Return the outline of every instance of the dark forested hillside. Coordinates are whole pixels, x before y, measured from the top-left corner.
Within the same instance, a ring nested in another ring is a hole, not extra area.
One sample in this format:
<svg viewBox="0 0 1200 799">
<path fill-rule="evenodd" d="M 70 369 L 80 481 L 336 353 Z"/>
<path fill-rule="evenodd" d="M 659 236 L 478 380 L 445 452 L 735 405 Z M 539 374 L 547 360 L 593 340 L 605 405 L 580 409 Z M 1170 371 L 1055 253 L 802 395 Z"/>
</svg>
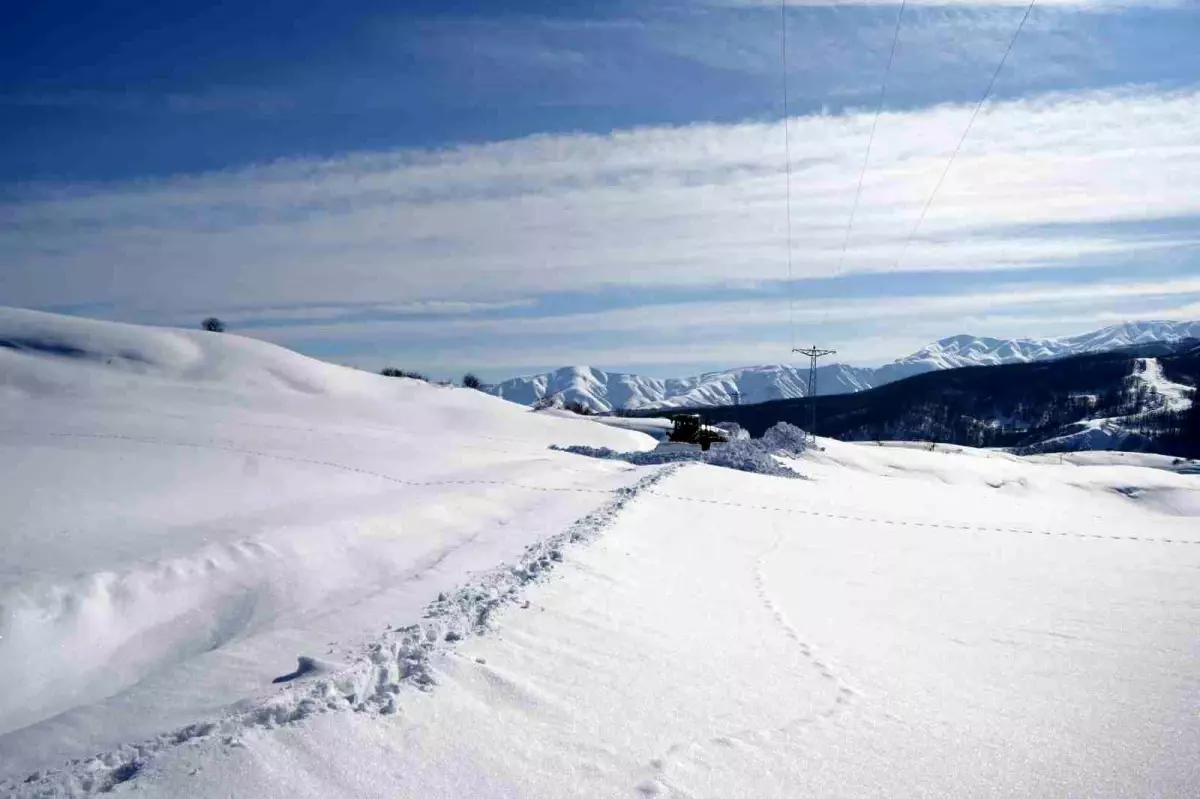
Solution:
<svg viewBox="0 0 1200 799">
<path fill-rule="evenodd" d="M 1179 345 L 1158 344 L 1059 360 L 997 366 L 972 367 L 928 373 L 858 393 L 817 398 L 817 431 L 822 435 L 847 440 L 919 439 L 975 446 L 1033 447 L 1070 431 L 1086 420 L 1119 418 L 1129 435 L 1122 446 L 1192 456 L 1198 455 L 1196 405 L 1189 411 L 1172 410 L 1148 383 L 1133 376 L 1142 366 L 1141 358 L 1156 357 L 1165 379 L 1194 388 L 1200 381 L 1200 342 L 1192 341 Z M 705 417 L 713 422 L 737 422 L 756 436 L 780 420 L 808 429 L 811 425 L 812 401 L 806 398 L 745 406 L 702 409 Z"/>
</svg>

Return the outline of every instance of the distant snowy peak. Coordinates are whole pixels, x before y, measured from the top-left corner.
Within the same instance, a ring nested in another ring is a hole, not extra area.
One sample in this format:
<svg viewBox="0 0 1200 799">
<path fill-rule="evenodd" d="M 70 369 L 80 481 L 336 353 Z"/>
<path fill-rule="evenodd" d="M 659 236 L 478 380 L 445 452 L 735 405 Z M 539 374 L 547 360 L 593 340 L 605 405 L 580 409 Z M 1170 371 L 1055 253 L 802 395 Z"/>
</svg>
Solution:
<svg viewBox="0 0 1200 799">
<path fill-rule="evenodd" d="M 611 373 L 584 366 L 565 367 L 550 373 L 514 378 L 489 387 L 491 393 L 514 402 L 528 405 L 547 397 L 559 397 L 563 403 L 579 402 L 601 413 L 621 409 L 662 409 L 760 403 L 807 396 L 807 368 L 782 365 L 744 367 L 679 379 L 658 379 L 623 373 Z M 885 367 L 881 370 L 856 368 L 841 363 L 818 369 L 818 388 L 823 393 L 844 393 L 862 390 L 877 384 L 879 373 L 885 369 L 895 373 L 894 379 L 929 369 L 921 366 Z"/>
<path fill-rule="evenodd" d="M 1032 361 L 1107 351 L 1129 346 L 1154 342 L 1175 342 L 1190 338 L 1200 338 L 1200 322 L 1151 321 L 1114 325 L 1089 333 L 1071 337 L 1040 339 L 1000 339 L 959 335 L 940 340 L 907 357 L 900 359 L 895 363 L 927 363 L 938 369 L 980 365 L 992 365 Z"/>
<path fill-rule="evenodd" d="M 579 402 L 601 413 L 621 409 L 665 409 L 759 403 L 807 396 L 808 368 L 784 365 L 742 367 L 678 379 L 659 379 L 624 373 L 606 372 L 586 366 L 566 367 L 553 372 L 511 379 L 489 387 L 489 392 L 516 403 L 530 405 L 545 397 L 559 397 L 563 403 Z M 833 364 L 817 369 L 817 388 L 821 394 L 840 394 L 864 390 L 925 372 L 969 366 L 1010 364 L 1099 352 L 1158 341 L 1173 342 L 1200 337 L 1200 322 L 1154 321 L 1114 325 L 1080 336 L 1040 339 L 1001 339 L 960 335 L 939 340 L 910 355 L 883 366 L 872 368 Z"/>
<path fill-rule="evenodd" d="M 559 397 L 564 403 L 579 402 L 599 411 L 609 411 L 619 408 L 641 407 L 661 399 L 666 395 L 665 381 L 618 373 L 607 373 L 584 365 L 560 368 L 553 372 L 511 379 L 489 388 L 491 393 L 516 403 L 528 405 L 546 397 Z"/>
</svg>

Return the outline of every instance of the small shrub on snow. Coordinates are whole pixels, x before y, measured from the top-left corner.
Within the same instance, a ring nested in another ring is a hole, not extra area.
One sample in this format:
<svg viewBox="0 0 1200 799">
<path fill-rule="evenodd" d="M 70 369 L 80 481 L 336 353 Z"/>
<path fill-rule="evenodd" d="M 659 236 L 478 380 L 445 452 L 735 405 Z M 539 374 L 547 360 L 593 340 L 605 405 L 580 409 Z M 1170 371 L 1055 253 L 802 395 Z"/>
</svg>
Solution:
<svg viewBox="0 0 1200 799">
<path fill-rule="evenodd" d="M 761 440 L 763 446 L 767 449 L 786 455 L 800 455 L 806 450 L 807 434 L 802 429 L 786 422 L 779 422 L 765 432 Z"/>
<path fill-rule="evenodd" d="M 400 377 L 419 380 L 428 382 L 428 378 L 420 373 L 389 367 L 380 370 L 380 375 L 388 377 Z"/>
</svg>

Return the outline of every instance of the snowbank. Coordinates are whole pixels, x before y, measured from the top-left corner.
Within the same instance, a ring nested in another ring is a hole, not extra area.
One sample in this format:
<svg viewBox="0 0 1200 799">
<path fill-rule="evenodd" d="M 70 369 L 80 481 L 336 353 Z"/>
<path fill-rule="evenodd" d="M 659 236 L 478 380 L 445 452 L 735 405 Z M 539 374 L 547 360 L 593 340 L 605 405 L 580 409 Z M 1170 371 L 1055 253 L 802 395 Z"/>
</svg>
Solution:
<svg viewBox="0 0 1200 799">
<path fill-rule="evenodd" d="M 780 462 L 776 456 L 797 457 L 805 451 L 805 432 L 784 421 L 767 430 L 762 439 L 739 438 L 724 444 L 717 444 L 707 451 L 686 447 L 665 447 L 645 452 L 618 452 L 605 448 L 598 448 L 580 445 L 562 446 L 554 445 L 552 449 L 600 459 L 619 460 L 639 466 L 686 462 L 698 462 L 739 471 L 773 476 L 797 478 L 803 476 Z"/>
<path fill-rule="evenodd" d="M 780 422 L 765 431 L 761 441 L 762 445 L 766 450 L 797 457 L 805 452 L 808 440 L 807 434 L 799 428 L 787 422 Z"/>
</svg>

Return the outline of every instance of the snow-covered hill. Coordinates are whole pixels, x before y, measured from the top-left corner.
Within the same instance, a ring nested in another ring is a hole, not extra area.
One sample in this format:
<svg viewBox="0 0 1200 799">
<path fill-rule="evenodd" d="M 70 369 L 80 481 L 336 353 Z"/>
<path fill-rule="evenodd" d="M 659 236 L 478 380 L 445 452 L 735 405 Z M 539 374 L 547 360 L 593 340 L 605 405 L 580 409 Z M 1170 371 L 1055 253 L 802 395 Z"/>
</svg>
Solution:
<svg viewBox="0 0 1200 799">
<path fill-rule="evenodd" d="M 774 400 L 804 397 L 807 390 L 807 366 L 770 365 L 745 367 L 677 379 L 659 379 L 624 373 L 605 372 L 585 366 L 563 368 L 553 372 L 510 379 L 489 387 L 490 393 L 527 406 L 546 396 L 561 395 L 563 402 L 579 402 L 601 412 L 623 409 L 645 409 L 754 404 Z M 818 368 L 818 391 L 823 394 L 847 393 L 868 389 L 924 372 L 966 366 L 1026 362 L 1109 350 L 1156 341 L 1174 342 L 1189 338 L 1200 338 L 1200 322 L 1162 322 L 1118 324 L 1088 334 L 1054 339 L 1018 339 L 1004 340 L 960 335 L 939 340 L 917 352 L 880 367 L 855 367 L 839 363 Z"/>
<path fill-rule="evenodd" d="M 1200 624 L 1200 484 L 1161 457 L 1022 458 L 984 450 L 861 445 L 829 441 L 786 464 L 808 479 L 781 479 L 701 465 L 646 467 L 552 451 L 551 444 L 642 450 L 652 439 L 636 432 L 526 409 L 476 392 L 349 371 L 237 336 L 139 328 L 0 308 L 0 796 L 294 797 L 690 797 L 1087 796 L 1100 799 L 1200 795 L 1196 629 Z M 1166 387 L 1160 372 L 1147 362 L 1141 380 Z"/>
<path fill-rule="evenodd" d="M 454 586 L 464 569 L 488 568 L 585 513 L 634 478 L 614 465 L 551 452 L 548 446 L 590 443 L 624 450 L 652 448 L 651 437 L 574 419 L 543 416 L 475 391 L 385 377 L 316 361 L 272 345 L 232 335 L 140 327 L 0 308 L 0 675 L 0 778 L 149 737 L 261 691 L 306 653 L 337 659 L 381 623 L 419 617 L 431 594 Z"/>
</svg>

